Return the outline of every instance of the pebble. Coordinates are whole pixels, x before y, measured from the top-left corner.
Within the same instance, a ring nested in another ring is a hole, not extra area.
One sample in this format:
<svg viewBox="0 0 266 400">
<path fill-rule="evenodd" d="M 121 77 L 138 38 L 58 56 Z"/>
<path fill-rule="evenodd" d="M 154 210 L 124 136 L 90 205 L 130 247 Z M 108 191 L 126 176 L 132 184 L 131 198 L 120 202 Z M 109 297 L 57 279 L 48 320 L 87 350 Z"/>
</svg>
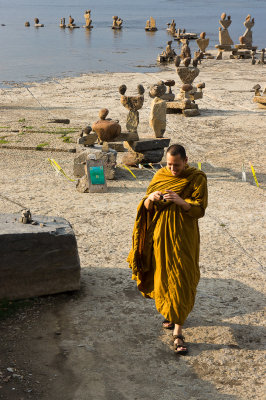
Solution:
<svg viewBox="0 0 266 400">
<path fill-rule="evenodd" d="M 12 376 L 13 378 L 17 378 L 22 379 L 23 377 L 21 375 L 17 374 L 13 374 Z"/>
<path fill-rule="evenodd" d="M 9 372 L 14 372 L 14 369 L 10 367 L 8 367 L 7 370 Z"/>
</svg>

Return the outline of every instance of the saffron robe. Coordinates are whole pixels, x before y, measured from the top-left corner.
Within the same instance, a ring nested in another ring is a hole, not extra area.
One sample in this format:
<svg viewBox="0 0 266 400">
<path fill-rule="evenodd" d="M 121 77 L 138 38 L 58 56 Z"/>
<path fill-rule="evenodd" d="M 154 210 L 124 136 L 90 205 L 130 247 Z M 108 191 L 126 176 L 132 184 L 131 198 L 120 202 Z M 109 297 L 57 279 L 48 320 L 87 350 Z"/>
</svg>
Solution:
<svg viewBox="0 0 266 400">
<path fill-rule="evenodd" d="M 196 290 L 200 278 L 199 263 L 199 238 L 198 219 L 204 216 L 207 205 L 207 182 L 206 175 L 200 170 L 187 166 L 179 177 L 174 177 L 167 167 L 160 169 L 154 176 L 147 190 L 146 195 L 139 204 L 133 232 L 132 247 L 127 260 L 132 271 L 132 279 L 136 280 L 138 288 L 145 297 L 154 299 L 157 310 L 168 320 L 176 324 L 183 325 L 195 302 Z M 150 193 L 158 190 L 164 193 L 166 189 L 174 191 L 182 198 L 192 206 L 189 210 L 185 211 L 178 205 L 170 201 L 154 201 L 153 210 L 148 212 L 143 203 Z"/>
</svg>

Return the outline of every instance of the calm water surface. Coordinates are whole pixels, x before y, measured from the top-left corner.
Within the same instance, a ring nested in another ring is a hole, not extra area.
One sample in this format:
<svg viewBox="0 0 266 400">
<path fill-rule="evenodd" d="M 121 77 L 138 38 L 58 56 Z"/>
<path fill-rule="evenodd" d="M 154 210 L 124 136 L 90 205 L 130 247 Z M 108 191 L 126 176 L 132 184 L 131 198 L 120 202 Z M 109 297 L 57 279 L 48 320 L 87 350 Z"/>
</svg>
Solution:
<svg viewBox="0 0 266 400">
<path fill-rule="evenodd" d="M 171 37 L 166 33 L 166 24 L 174 18 L 178 27 L 198 33 L 205 30 L 210 40 L 210 48 L 218 43 L 219 17 L 223 11 L 232 17 L 232 24 L 229 31 L 234 42 L 238 44 L 238 37 L 243 34 L 245 29 L 243 23 L 248 13 L 255 18 L 255 25 L 253 29 L 253 43 L 261 48 L 266 46 L 266 0 L 223 0 L 111 0 L 104 0 L 78 1 L 74 4 L 74 0 L 65 1 L 61 0 L 0 0 L 0 23 L 7 26 L 0 26 L 1 59 L 0 64 L 0 86 L 5 86 L 4 81 L 42 81 L 53 77 L 72 76 L 92 72 L 137 72 L 157 71 L 156 57 Z M 81 28 L 73 30 L 59 28 L 60 18 L 65 17 L 67 22 L 70 14 Z M 89 8 L 93 11 L 91 15 L 94 27 L 90 32 L 82 28 L 84 24 L 84 11 Z M 144 29 L 146 20 L 151 16 L 155 17 L 158 30 L 154 33 L 146 33 Z M 119 15 L 124 21 L 123 31 L 113 31 L 111 27 L 113 15 Z M 44 28 L 34 28 L 34 17 L 38 17 Z M 30 21 L 31 27 L 24 27 L 25 21 Z M 195 42 L 190 42 L 192 50 L 196 49 Z M 173 42 L 176 50 L 178 42 Z"/>
</svg>

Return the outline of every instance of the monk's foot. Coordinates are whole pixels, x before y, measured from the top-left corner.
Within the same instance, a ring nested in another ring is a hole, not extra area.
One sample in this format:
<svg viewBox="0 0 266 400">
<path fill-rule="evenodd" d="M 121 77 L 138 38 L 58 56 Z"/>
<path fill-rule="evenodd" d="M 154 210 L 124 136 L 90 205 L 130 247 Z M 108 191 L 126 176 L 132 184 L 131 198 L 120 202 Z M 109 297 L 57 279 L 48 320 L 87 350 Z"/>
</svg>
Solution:
<svg viewBox="0 0 266 400">
<path fill-rule="evenodd" d="M 188 349 L 186 345 L 185 344 L 184 339 L 185 339 L 183 335 L 173 335 L 174 341 L 174 350 L 176 354 L 185 355 L 188 353 Z"/>
<path fill-rule="evenodd" d="M 165 329 L 174 329 L 175 324 L 167 320 L 164 320 L 162 324 L 162 327 Z"/>
</svg>

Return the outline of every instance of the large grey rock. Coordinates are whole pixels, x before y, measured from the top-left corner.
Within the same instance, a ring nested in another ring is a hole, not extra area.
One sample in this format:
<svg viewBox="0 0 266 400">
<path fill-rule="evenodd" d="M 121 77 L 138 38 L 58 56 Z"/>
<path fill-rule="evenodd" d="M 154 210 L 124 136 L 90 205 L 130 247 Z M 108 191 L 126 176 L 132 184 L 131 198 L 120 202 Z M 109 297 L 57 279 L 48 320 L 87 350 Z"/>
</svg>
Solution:
<svg viewBox="0 0 266 400">
<path fill-rule="evenodd" d="M 69 222 L 62 218 L 57 218 L 33 215 L 32 219 L 37 222 L 37 225 L 25 224 L 18 222 L 20 214 L 0 214 L 0 227 L 1 225 L 0 237 L 0 299 L 19 299 L 80 289 L 80 264 L 75 235 Z"/>
<path fill-rule="evenodd" d="M 159 139 L 161 138 L 155 139 L 147 138 L 143 138 L 138 141 L 128 142 L 124 142 L 125 147 L 129 149 L 133 150 L 136 152 L 142 152 L 152 150 L 162 149 L 169 146 L 170 140 L 170 139 L 165 138 Z"/>
<path fill-rule="evenodd" d="M 98 160 L 103 159 L 103 164 L 105 168 L 105 176 L 107 180 L 114 179 L 115 175 L 115 171 L 117 155 L 116 151 L 110 148 L 107 152 L 102 151 L 102 145 L 95 145 L 85 149 L 82 147 L 80 152 L 79 152 L 74 159 L 74 167 L 73 172 L 75 177 L 83 177 L 85 174 L 85 165 L 87 160 L 89 159 L 91 155 L 94 155 Z"/>
</svg>

